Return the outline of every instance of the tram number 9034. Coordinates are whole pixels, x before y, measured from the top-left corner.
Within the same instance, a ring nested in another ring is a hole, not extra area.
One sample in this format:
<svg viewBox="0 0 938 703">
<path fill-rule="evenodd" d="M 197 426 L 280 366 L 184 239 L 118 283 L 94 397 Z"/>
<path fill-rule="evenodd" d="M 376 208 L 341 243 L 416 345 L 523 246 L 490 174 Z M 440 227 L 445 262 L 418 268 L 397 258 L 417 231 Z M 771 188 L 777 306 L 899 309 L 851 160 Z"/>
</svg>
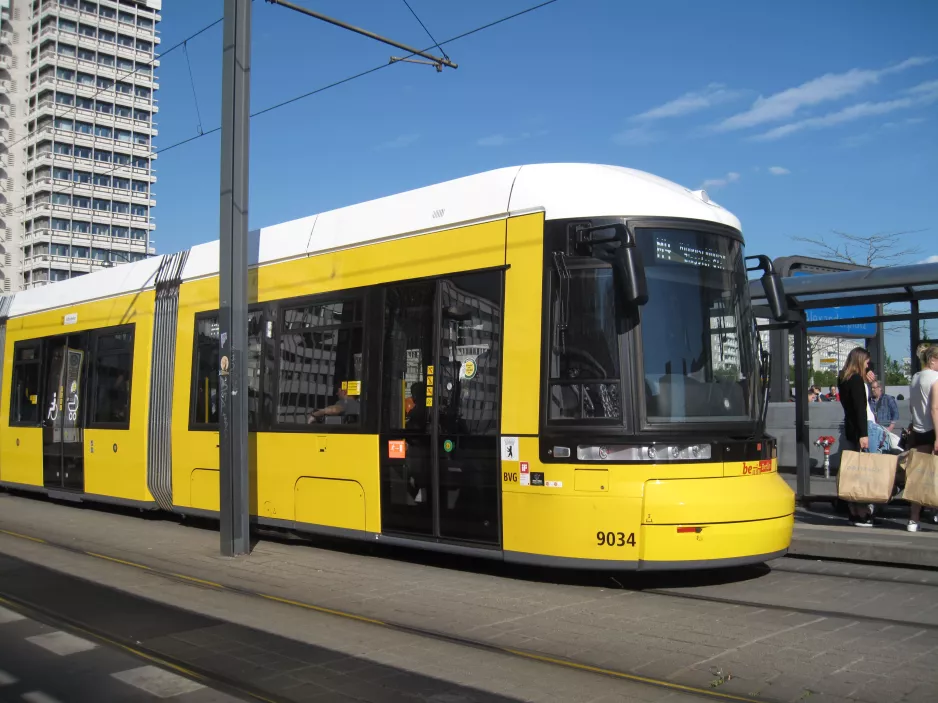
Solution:
<svg viewBox="0 0 938 703">
<path fill-rule="evenodd" d="M 636 543 L 634 532 L 627 535 L 622 532 L 606 532 L 600 531 L 596 533 L 597 546 L 607 546 L 611 547 L 616 546 L 621 547 L 627 545 L 634 547 Z"/>
</svg>

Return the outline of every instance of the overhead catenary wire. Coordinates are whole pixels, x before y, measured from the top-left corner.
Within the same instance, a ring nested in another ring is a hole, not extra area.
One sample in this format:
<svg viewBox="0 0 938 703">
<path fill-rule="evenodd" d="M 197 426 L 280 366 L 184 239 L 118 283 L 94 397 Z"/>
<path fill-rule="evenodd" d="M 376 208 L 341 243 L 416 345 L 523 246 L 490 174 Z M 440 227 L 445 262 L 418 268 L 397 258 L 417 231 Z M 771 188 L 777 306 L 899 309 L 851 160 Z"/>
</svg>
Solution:
<svg viewBox="0 0 938 703">
<path fill-rule="evenodd" d="M 266 114 L 309 97 L 369 75 L 395 64 L 389 63 L 385 63 L 352 75 L 251 113 L 251 118 Z M 538 4 L 439 42 L 439 46 L 450 44 L 472 35 L 557 2 L 559 0 L 547 0 Z M 153 151 L 155 155 L 162 154 L 221 131 L 219 126 L 181 140 Z M 99 175 L 107 175 L 127 166 L 121 163 Z M 220 19 L 210 26 L 222 21 Z"/>
<path fill-rule="evenodd" d="M 429 49 L 423 50 L 417 49 L 380 35 L 368 30 L 361 28 L 285 0 L 268 0 L 266 2 L 284 7 L 355 33 L 365 36 L 371 39 L 409 52 L 410 56 L 418 55 L 437 67 L 440 72 L 444 66 L 455 69 L 459 66 L 447 58 L 441 58 L 427 53 Z"/>
<path fill-rule="evenodd" d="M 183 51 L 186 59 L 189 77 L 193 95 L 194 103 L 198 121 L 197 126 L 199 134 L 203 133 L 202 121 L 198 102 L 196 89 L 190 59 L 188 54 L 187 43 L 183 43 Z"/>
<path fill-rule="evenodd" d="M 395 64 L 391 63 L 385 63 L 318 88 L 259 110 L 251 114 L 251 117 L 262 115 L 298 101 L 371 74 Z M 457 41 L 487 29 L 537 10 L 557 2 L 559 0 L 547 0 L 540 3 L 450 38 L 439 43 L 440 47 Z M 410 58 L 418 54 L 413 53 L 404 58 Z M 427 51 L 434 47 L 428 47 Z"/>
<path fill-rule="evenodd" d="M 409 0 L 403 0 L 404 4 L 424 30 L 427 35 L 434 43 L 434 47 L 437 48 L 446 59 L 450 58 L 442 47 L 433 36 L 422 20 L 413 9 L 408 1 Z"/>
</svg>

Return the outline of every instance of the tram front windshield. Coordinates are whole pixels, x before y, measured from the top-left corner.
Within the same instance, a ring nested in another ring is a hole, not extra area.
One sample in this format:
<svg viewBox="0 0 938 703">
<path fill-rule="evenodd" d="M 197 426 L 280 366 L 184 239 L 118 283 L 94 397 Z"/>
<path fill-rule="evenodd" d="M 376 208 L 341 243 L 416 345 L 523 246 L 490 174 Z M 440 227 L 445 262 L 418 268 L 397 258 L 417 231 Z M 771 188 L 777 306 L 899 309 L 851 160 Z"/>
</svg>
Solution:
<svg viewBox="0 0 938 703">
<path fill-rule="evenodd" d="M 748 285 L 741 243 L 729 237 L 710 233 L 663 228 L 639 228 L 636 233 L 637 244 L 642 254 L 648 289 L 648 302 L 640 310 L 641 370 L 645 402 L 645 420 L 651 424 L 688 423 L 748 422 L 756 417 L 758 375 L 755 366 L 753 323 L 748 295 Z"/>
</svg>

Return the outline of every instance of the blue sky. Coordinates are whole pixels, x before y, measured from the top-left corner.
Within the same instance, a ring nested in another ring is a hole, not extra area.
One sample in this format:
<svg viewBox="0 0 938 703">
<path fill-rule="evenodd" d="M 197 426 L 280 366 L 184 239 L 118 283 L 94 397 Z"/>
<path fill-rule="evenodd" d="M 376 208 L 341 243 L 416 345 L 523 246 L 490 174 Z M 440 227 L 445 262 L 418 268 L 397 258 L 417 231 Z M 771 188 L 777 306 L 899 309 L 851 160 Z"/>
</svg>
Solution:
<svg viewBox="0 0 938 703">
<path fill-rule="evenodd" d="M 938 4 L 927 0 L 896 2 L 629 2 L 617 0 L 559 0 L 555 4 L 444 47 L 460 68 L 439 73 L 427 66 L 398 64 L 252 120 L 250 227 L 259 227 L 476 172 L 519 163 L 565 161 L 610 163 L 643 169 L 693 188 L 702 187 L 741 218 L 749 252 L 777 256 L 806 251 L 790 237 L 824 235 L 835 229 L 858 234 L 903 230 L 925 230 L 908 238 L 920 259 L 938 255 Z M 253 4 L 252 105 L 254 111 L 382 63 L 400 51 L 258 0 Z M 158 157 L 156 245 L 161 253 L 218 237 L 219 137 L 217 132 Z M 421 48 L 431 43 L 402 0 L 296 0 L 306 6 Z M 179 49 L 164 58 L 159 69 L 159 148 L 199 133 L 185 54 Z M 439 41 L 536 3 L 530 0 L 408 0 Z M 220 122 L 220 24 L 187 45 L 204 130 Z M 222 15 L 222 0 L 163 0 L 163 50 Z"/>
</svg>

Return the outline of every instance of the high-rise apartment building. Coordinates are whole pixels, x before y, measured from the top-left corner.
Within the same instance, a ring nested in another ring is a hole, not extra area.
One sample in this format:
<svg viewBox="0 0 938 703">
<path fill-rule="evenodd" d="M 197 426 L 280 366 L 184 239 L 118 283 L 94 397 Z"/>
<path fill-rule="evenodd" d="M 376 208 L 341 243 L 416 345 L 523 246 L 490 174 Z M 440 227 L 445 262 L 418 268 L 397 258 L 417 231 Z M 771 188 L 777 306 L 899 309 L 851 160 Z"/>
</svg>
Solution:
<svg viewBox="0 0 938 703">
<path fill-rule="evenodd" d="M 0 0 L 0 283 L 0 292 L 15 291 L 81 275 L 99 268 L 141 259 L 155 252 L 152 239 L 153 186 L 156 179 L 153 168 L 157 85 L 155 53 L 160 40 L 157 32 L 162 0 Z"/>
</svg>

